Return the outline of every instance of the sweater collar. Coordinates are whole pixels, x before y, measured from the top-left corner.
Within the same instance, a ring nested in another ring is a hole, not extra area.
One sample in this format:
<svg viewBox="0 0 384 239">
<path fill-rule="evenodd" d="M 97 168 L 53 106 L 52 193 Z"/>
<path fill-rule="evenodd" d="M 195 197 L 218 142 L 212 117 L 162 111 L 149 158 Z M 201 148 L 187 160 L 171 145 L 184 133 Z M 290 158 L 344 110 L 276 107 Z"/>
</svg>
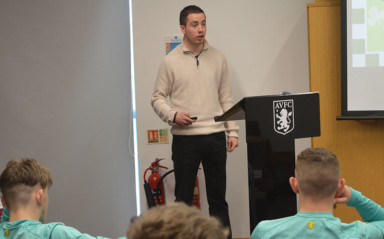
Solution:
<svg viewBox="0 0 384 239">
<path fill-rule="evenodd" d="M 207 40 L 204 40 L 204 46 L 202 50 L 202 52 L 205 51 L 210 47 Z M 191 51 L 182 43 L 181 42 L 182 46 L 182 51 L 185 53 L 190 53 Z"/>
</svg>

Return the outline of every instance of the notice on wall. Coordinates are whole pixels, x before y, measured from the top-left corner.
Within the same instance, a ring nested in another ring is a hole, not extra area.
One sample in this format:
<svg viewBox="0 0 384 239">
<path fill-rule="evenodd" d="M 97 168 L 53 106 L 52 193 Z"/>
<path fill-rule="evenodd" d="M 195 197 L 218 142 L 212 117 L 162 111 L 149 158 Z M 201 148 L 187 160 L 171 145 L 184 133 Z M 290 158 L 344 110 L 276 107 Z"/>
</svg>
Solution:
<svg viewBox="0 0 384 239">
<path fill-rule="evenodd" d="M 170 52 L 177 46 L 182 43 L 183 37 L 184 36 L 179 34 L 177 35 L 167 35 L 164 37 L 165 43 L 165 50 L 166 56 Z"/>
<path fill-rule="evenodd" d="M 147 130 L 147 140 L 148 144 L 169 144 L 169 131 L 166 127 L 166 129 L 151 129 Z"/>
</svg>

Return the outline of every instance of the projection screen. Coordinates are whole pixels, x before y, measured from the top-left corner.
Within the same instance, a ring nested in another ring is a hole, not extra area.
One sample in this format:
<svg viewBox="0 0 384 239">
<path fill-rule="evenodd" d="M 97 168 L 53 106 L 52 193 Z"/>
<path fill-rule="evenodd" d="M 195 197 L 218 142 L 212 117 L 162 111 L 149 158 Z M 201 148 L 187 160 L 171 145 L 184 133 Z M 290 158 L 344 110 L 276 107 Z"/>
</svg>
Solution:
<svg viewBox="0 0 384 239">
<path fill-rule="evenodd" d="M 384 118 L 384 0 L 341 0 L 341 53 L 342 67 L 341 71 L 342 83 L 342 114 L 341 119 L 380 119 Z"/>
</svg>

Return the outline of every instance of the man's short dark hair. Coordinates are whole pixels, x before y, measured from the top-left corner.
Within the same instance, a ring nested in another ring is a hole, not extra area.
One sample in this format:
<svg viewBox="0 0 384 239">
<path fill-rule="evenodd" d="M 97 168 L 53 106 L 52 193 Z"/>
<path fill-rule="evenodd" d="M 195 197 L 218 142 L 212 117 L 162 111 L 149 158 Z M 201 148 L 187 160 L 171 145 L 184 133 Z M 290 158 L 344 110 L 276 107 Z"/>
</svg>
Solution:
<svg viewBox="0 0 384 239">
<path fill-rule="evenodd" d="M 335 194 L 337 189 L 340 176 L 340 168 L 338 160 L 335 154 L 328 150 L 323 148 L 308 148 L 300 153 L 297 158 L 296 167 L 296 177 L 299 183 L 299 188 L 302 193 L 308 196 L 315 196 L 318 198 L 324 197 L 328 197 Z"/>
<path fill-rule="evenodd" d="M 180 12 L 180 20 L 179 18 L 180 25 L 182 25 L 186 26 L 186 21 L 189 14 L 198 13 L 203 13 L 205 15 L 204 11 L 199 7 L 195 5 L 190 5 L 186 7 Z"/>
</svg>

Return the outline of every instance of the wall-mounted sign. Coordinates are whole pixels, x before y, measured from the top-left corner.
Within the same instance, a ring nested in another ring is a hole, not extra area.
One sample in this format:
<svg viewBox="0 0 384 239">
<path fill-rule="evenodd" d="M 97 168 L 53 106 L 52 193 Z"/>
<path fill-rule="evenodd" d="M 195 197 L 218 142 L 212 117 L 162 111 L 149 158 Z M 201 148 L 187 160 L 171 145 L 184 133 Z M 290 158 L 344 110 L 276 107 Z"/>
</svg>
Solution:
<svg viewBox="0 0 384 239">
<path fill-rule="evenodd" d="M 169 142 L 169 131 L 166 127 L 166 129 L 154 129 L 147 130 L 147 140 L 148 144 L 168 144 Z"/>
<path fill-rule="evenodd" d="M 179 35 L 181 34 L 177 35 L 167 35 L 164 37 L 165 43 L 166 56 L 169 52 L 170 52 L 178 45 L 182 43 L 183 39 L 183 35 Z"/>
</svg>

